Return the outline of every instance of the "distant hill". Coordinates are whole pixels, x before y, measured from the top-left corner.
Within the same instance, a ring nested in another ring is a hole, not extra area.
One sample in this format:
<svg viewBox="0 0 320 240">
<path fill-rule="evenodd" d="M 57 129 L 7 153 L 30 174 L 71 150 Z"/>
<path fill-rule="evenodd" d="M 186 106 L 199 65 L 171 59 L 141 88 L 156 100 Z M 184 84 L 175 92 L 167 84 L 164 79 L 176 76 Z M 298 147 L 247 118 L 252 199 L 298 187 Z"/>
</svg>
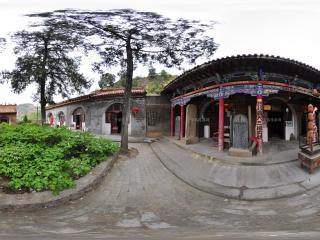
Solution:
<svg viewBox="0 0 320 240">
<path fill-rule="evenodd" d="M 20 122 L 26 114 L 29 120 L 33 120 L 30 118 L 34 118 L 35 114 L 36 116 L 37 109 L 35 105 L 28 103 L 24 103 L 26 104 L 21 104 L 17 105 L 17 117 Z"/>
<path fill-rule="evenodd" d="M 158 94 L 162 91 L 164 86 L 177 77 L 178 76 L 172 75 L 164 70 L 163 70 L 159 73 L 156 72 L 154 68 L 149 70 L 149 75 L 145 77 L 141 76 L 137 76 L 133 78 L 133 84 L 132 82 L 133 87 L 137 87 L 141 86 L 145 87 L 146 90 L 148 95 L 151 95 Z M 119 80 L 115 82 L 114 86 L 119 87 L 124 87 L 125 85 L 125 81 L 126 77 L 125 76 L 121 76 Z M 154 70 L 151 73 L 150 70 Z"/>
</svg>

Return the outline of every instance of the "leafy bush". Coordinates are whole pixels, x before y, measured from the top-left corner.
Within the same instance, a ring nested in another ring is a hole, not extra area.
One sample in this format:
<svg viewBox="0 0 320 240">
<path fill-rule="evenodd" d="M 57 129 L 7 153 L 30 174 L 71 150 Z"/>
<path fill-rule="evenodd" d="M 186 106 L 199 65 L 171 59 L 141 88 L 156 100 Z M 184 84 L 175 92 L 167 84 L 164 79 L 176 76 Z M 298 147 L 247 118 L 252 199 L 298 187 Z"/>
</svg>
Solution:
<svg viewBox="0 0 320 240">
<path fill-rule="evenodd" d="M 0 124 L 0 176 L 4 177 L 9 179 L 9 187 L 14 190 L 25 189 L 32 191 L 38 191 L 51 190 L 54 194 L 58 194 L 61 190 L 75 186 L 74 180 L 88 173 L 96 165 L 102 161 L 106 160 L 108 155 L 115 153 L 119 147 L 108 139 L 95 138 L 89 133 L 72 132 L 64 128 L 54 128 L 47 126 L 41 126 L 30 124 L 24 124 L 16 126 L 12 126 L 7 124 Z"/>
</svg>

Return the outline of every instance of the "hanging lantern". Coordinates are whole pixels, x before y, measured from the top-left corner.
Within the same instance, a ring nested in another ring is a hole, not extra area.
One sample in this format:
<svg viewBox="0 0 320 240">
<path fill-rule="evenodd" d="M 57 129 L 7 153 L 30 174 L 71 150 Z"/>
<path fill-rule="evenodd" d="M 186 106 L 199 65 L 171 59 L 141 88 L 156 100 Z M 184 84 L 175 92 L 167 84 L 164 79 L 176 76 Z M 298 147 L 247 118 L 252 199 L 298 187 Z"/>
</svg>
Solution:
<svg viewBox="0 0 320 240">
<path fill-rule="evenodd" d="M 134 107 L 131 109 L 133 114 L 138 114 L 136 113 L 140 112 L 140 108 L 138 107 Z"/>
</svg>

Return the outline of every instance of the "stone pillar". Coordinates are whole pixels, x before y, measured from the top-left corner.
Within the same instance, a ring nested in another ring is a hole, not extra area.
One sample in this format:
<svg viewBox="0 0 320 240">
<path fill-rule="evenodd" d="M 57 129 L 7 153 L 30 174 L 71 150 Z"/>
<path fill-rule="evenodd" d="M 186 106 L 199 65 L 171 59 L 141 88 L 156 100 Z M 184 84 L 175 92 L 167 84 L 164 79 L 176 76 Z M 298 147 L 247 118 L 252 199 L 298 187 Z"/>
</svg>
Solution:
<svg viewBox="0 0 320 240">
<path fill-rule="evenodd" d="M 184 122 L 185 122 L 184 119 L 184 105 L 181 105 L 180 108 L 180 116 L 181 114 L 180 123 L 180 138 L 183 138 L 185 136 L 184 129 L 185 129 Z"/>
<path fill-rule="evenodd" d="M 224 147 L 224 100 L 223 96 L 220 96 L 219 99 L 219 115 L 218 138 L 218 149 L 219 151 L 223 151 Z"/>
<path fill-rule="evenodd" d="M 257 95 L 256 112 L 256 128 L 257 146 L 257 152 L 258 154 L 262 154 L 262 142 L 263 136 L 262 138 L 263 130 L 263 99 L 262 95 Z"/>
<path fill-rule="evenodd" d="M 174 106 L 171 106 L 171 119 L 170 124 L 171 122 L 170 129 L 170 134 L 173 138 L 174 134 L 174 128 L 175 130 L 174 121 Z"/>
<path fill-rule="evenodd" d="M 316 136 L 315 125 L 316 127 L 315 120 L 315 112 L 316 110 L 312 104 L 309 104 L 308 107 L 308 111 L 307 122 L 308 120 L 307 127 L 307 141 L 311 150 L 312 152 L 313 150 L 313 143 L 316 142 Z"/>
</svg>

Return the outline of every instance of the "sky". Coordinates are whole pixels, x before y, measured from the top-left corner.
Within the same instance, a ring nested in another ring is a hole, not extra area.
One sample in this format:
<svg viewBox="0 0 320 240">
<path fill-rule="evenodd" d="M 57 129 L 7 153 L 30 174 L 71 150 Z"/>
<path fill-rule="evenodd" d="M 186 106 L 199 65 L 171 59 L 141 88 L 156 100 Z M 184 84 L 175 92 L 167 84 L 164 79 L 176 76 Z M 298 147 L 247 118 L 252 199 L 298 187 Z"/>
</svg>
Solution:
<svg viewBox="0 0 320 240">
<path fill-rule="evenodd" d="M 27 19 L 21 16 L 24 14 L 69 8 L 93 10 L 101 10 L 129 8 L 156 12 L 171 18 L 182 18 L 201 20 L 212 20 L 217 22 L 213 36 L 219 47 L 215 54 L 209 60 L 229 56 L 243 54 L 266 54 L 290 58 L 308 64 L 320 70 L 320 58 L 319 53 L 320 33 L 319 29 L 320 17 L 320 0 L 196 0 L 98 0 L 83 1 L 77 0 L 0 0 L 0 37 L 24 29 L 27 25 Z M 13 94 L 9 84 L 1 84 L 0 89 L 0 103 L 33 103 L 32 95 L 35 91 L 35 86 L 31 86 L 19 95 Z M 14 68 L 15 57 L 12 52 L 12 48 L 8 47 L 6 51 L 0 54 L 0 71 Z M 81 69 L 85 76 L 95 81 L 88 92 L 98 88 L 97 82 L 100 76 L 91 72 L 87 60 Z M 147 70 L 141 68 L 136 71 L 136 75 L 147 75 Z M 180 74 L 183 72 L 176 69 L 169 69 L 169 73 Z M 54 101 L 61 101 L 60 97 L 56 96 Z M 186 70 L 195 66 L 185 66 Z M 159 65 L 159 70 L 163 69 Z"/>
</svg>

